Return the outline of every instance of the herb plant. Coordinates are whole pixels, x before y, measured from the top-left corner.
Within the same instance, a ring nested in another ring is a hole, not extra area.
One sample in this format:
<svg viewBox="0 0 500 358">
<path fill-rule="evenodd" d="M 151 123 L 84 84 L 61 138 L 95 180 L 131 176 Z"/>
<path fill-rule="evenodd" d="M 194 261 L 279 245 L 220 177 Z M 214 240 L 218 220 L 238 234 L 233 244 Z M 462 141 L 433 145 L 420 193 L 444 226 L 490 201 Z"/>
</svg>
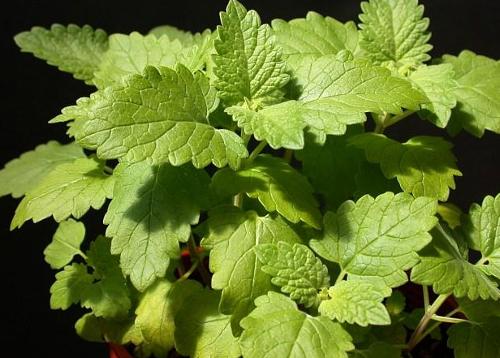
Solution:
<svg viewBox="0 0 500 358">
<path fill-rule="evenodd" d="M 88 27 L 54 25 L 49 29 L 37 27 L 14 38 L 19 47 L 96 88 L 95 92 L 65 109 L 49 123 L 67 123 L 70 144 L 51 141 L 7 163 L 0 173 L 0 195 L 23 197 L 13 217 L 11 229 L 52 217 L 60 224 L 44 253 L 47 263 L 57 271 L 51 290 L 51 308 L 64 310 L 78 304 L 89 311 L 75 323 L 78 334 L 89 341 L 105 341 L 134 346 L 136 356 L 166 357 L 172 350 L 193 357 L 396 357 L 409 354 L 428 335 L 435 337 L 441 323 L 448 325 L 448 345 L 458 357 L 500 357 L 500 302 L 500 195 L 488 196 L 464 213 L 447 201 L 456 176 L 461 176 L 450 142 L 440 137 L 418 136 L 401 143 L 384 135 L 384 130 L 414 114 L 453 134 L 463 130 L 480 138 L 485 130 L 500 133 L 500 62 L 468 51 L 431 60 L 427 17 L 416 0 L 373 0 L 361 3 L 360 24 L 342 22 L 310 11 L 305 18 L 261 24 L 258 14 L 231 0 L 216 30 L 194 34 L 163 25 L 146 34 L 110 34 Z M 85 236 L 84 215 L 91 209 L 102 209 L 110 198 L 103 220 L 108 229 L 97 238 Z M 409 281 L 422 287 L 423 307 L 409 311 L 402 288 Z"/>
</svg>

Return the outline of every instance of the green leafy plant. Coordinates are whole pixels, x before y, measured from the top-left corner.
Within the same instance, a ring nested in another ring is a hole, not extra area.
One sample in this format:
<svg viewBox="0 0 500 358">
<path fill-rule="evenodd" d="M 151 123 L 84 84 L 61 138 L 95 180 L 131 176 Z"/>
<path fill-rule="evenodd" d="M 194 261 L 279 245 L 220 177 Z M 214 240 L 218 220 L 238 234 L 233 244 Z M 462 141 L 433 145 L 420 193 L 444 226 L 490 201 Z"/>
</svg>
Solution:
<svg viewBox="0 0 500 358">
<path fill-rule="evenodd" d="M 258 14 L 231 0 L 216 30 L 194 34 L 164 25 L 146 34 L 107 34 L 90 26 L 54 25 L 49 29 L 37 27 L 14 38 L 19 47 L 97 88 L 89 97 L 81 98 L 49 122 L 66 122 L 71 143 L 48 142 L 7 163 L 0 173 L 0 194 L 22 198 L 13 218 L 11 229 L 52 217 L 60 224 L 45 252 L 46 262 L 57 271 L 51 290 L 50 307 L 63 310 L 78 304 L 89 311 L 75 323 L 76 330 L 84 339 L 130 345 L 138 356 L 166 357 L 172 350 L 193 357 L 397 357 L 410 354 L 425 337 L 436 337 L 440 324 L 448 325 L 448 346 L 460 357 L 500 357 L 500 289 L 500 195 L 485 197 L 481 205 L 473 204 L 466 214 L 447 201 L 459 172 L 450 142 L 440 137 L 416 136 L 402 143 L 385 135 L 384 130 L 414 114 L 454 134 L 462 129 L 479 138 L 487 130 L 500 134 L 500 62 L 468 51 L 431 60 L 427 17 L 416 0 L 373 0 L 361 3 L 360 24 L 346 23 L 310 11 L 305 18 L 262 24 Z M 96 238 L 87 236 L 82 218 L 91 209 L 105 211 L 106 232 Z M 410 281 L 422 291 L 422 306 L 411 311 L 401 287 Z"/>
</svg>

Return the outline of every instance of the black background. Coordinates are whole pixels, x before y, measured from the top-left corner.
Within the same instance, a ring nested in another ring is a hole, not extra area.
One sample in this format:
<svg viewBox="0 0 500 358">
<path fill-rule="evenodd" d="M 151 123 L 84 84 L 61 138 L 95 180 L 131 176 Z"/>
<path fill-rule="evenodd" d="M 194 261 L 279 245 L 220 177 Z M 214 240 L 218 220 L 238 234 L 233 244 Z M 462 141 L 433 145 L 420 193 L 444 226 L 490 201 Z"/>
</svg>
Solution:
<svg viewBox="0 0 500 358">
<path fill-rule="evenodd" d="M 148 1 L 120 1 L 116 0 L 86 1 L 23 1 L 4 2 L 1 14 L 1 82 L 2 90 L 0 126 L 0 165 L 50 139 L 67 142 L 64 125 L 50 125 L 46 122 L 57 114 L 63 106 L 73 104 L 78 97 L 88 95 L 92 89 L 30 55 L 20 53 L 11 39 L 14 35 L 35 25 L 47 27 L 56 22 L 61 23 L 87 24 L 105 29 L 108 33 L 119 32 L 126 33 L 136 30 L 144 33 L 156 25 L 169 24 L 193 31 L 198 31 L 218 25 L 218 12 L 225 7 L 225 1 L 218 0 Z M 0 355 L 4 355 L 8 346 L 18 352 L 15 356 L 60 357 L 107 357 L 104 345 L 85 343 L 74 334 L 73 324 L 79 314 L 78 310 L 63 311 L 50 311 L 48 290 L 53 280 L 53 273 L 43 261 L 43 249 L 48 243 L 56 225 L 50 219 L 36 225 L 28 223 L 20 230 L 10 233 L 7 228 L 18 201 L 8 198 L 0 198 L 0 240 L 1 316 Z M 500 58 L 500 2 L 492 0 L 427 0 L 422 2 L 426 7 L 426 14 L 431 20 L 433 55 L 438 56 L 445 53 L 457 54 L 463 47 L 493 58 Z M 449 199 L 466 210 L 471 202 L 478 202 L 485 194 L 495 194 L 500 191 L 500 174 L 497 156 L 499 152 L 499 136 L 488 133 L 480 140 L 463 133 L 453 139 L 460 167 L 465 177 L 457 179 L 457 189 Z M 314 10 L 344 21 L 356 19 L 359 11 L 359 0 L 262 0 L 246 0 L 245 5 L 258 11 L 265 23 L 274 18 L 290 19 L 304 16 L 307 10 Z M 447 134 L 413 117 L 388 133 L 395 138 L 406 139 L 413 134 Z M 90 213 L 96 222 L 99 217 L 94 213 Z"/>
</svg>

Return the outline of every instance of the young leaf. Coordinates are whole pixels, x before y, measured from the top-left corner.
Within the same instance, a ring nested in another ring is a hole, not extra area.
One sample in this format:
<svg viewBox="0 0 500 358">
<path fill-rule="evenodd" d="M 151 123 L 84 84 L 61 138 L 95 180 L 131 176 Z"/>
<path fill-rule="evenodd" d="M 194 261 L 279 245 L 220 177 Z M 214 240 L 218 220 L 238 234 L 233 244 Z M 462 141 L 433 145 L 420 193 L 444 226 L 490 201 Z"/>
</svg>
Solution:
<svg viewBox="0 0 500 358">
<path fill-rule="evenodd" d="M 358 32 L 355 23 L 351 21 L 344 24 L 331 17 L 325 17 L 313 11 L 307 13 L 306 18 L 294 19 L 288 22 L 278 19 L 272 21 L 272 27 L 278 43 L 282 48 L 287 61 L 287 65 L 295 69 L 304 57 L 318 57 L 325 55 L 337 54 L 340 50 L 347 50 L 353 53 L 357 51 L 358 47 Z"/>
<path fill-rule="evenodd" d="M 11 229 L 22 226 L 25 221 L 32 219 L 35 223 L 51 216 L 58 222 L 66 219 L 70 216 L 80 219 L 91 207 L 97 209 L 101 208 L 107 198 L 111 198 L 115 178 L 104 173 L 104 164 L 92 158 L 82 158 L 69 163 L 59 165 L 47 175 L 34 189 L 27 193 L 19 205 L 11 224 Z"/>
<path fill-rule="evenodd" d="M 200 72 L 193 74 L 184 65 L 178 65 L 175 70 L 165 67 L 158 69 L 151 67 L 146 68 L 143 75 L 135 75 L 127 78 L 123 86 L 113 86 L 92 94 L 90 98 L 80 99 L 75 106 L 64 108 L 62 116 L 63 120 L 76 119 L 77 127 L 75 136 L 80 143 L 89 148 L 96 149 L 99 157 L 107 159 L 120 159 L 130 162 L 148 161 L 155 164 L 168 162 L 176 166 L 192 161 L 195 167 L 202 168 L 212 163 L 218 167 L 229 165 L 237 168 L 241 158 L 247 157 L 247 152 L 240 137 L 231 131 L 213 128 L 208 122 L 207 117 L 217 106 L 216 91 L 208 84 L 208 79 Z"/>
<path fill-rule="evenodd" d="M 219 95 L 222 100 L 229 105 L 237 104 L 246 100 L 258 100 L 268 96 L 273 97 L 275 92 L 285 85 L 288 81 L 289 77 L 285 70 L 285 63 L 281 58 L 281 51 L 276 44 L 270 28 L 267 24 L 262 25 L 258 15 L 254 10 L 247 11 L 237 0 L 230 0 L 226 10 L 220 14 L 222 25 L 217 28 L 218 38 L 214 43 L 217 54 L 212 57 L 216 67 L 214 71 L 217 78 L 215 85 L 220 91 Z"/>
<path fill-rule="evenodd" d="M 119 344 L 126 345 L 131 343 L 138 347 L 142 344 L 144 340 L 140 331 L 134 323 L 133 319 L 129 318 L 123 319 L 105 319 L 101 317 L 97 317 L 91 313 L 87 313 L 80 318 L 75 324 L 75 330 L 80 337 L 88 341 L 95 342 L 103 342 L 107 341 Z"/>
<path fill-rule="evenodd" d="M 15 198 L 21 197 L 37 186 L 42 179 L 56 167 L 61 164 L 72 162 L 77 159 L 85 157 L 84 150 L 75 143 L 62 145 L 55 141 L 49 141 L 48 143 L 37 146 L 34 150 L 22 154 L 19 158 L 9 161 L 0 172 L 0 197 L 6 195 L 10 194 Z"/>
<path fill-rule="evenodd" d="M 468 358 L 472 357 L 477 358 L 495 358 L 500 356 L 500 342 L 498 338 L 498 333 L 500 329 L 500 319 L 496 318 L 493 318 L 477 324 L 463 323 L 453 325 L 448 330 L 448 346 L 454 350 L 454 354 L 456 358 Z"/>
<path fill-rule="evenodd" d="M 457 105 L 456 97 L 453 92 L 456 85 L 453 68 L 450 64 L 439 64 L 441 65 L 422 66 L 418 67 L 416 71 L 412 72 L 409 78 L 427 97 L 430 102 L 422 104 L 422 109 L 417 113 L 423 118 L 428 120 L 441 128 L 446 127 L 451 116 L 451 110 Z"/>
<path fill-rule="evenodd" d="M 306 357 L 325 358 L 329 357 L 348 358 L 347 351 L 354 349 L 350 335 L 344 330 L 340 324 L 333 322 L 325 317 L 313 317 L 297 309 L 297 304 L 285 296 L 271 291 L 267 295 L 261 296 L 255 300 L 256 308 L 245 318 L 240 322 L 244 330 L 240 340 L 243 357 L 254 358 L 291 357 Z"/>
<path fill-rule="evenodd" d="M 164 277 L 170 259 L 180 257 L 179 241 L 186 242 L 191 232 L 190 225 L 198 223 L 200 208 L 205 206 L 209 183 L 209 177 L 204 171 L 195 169 L 191 166 L 173 167 L 167 164 L 155 166 L 142 162 L 120 168 L 112 200 L 104 220 L 109 225 L 106 231 L 107 236 L 113 238 L 111 251 L 115 254 L 121 254 L 120 264 L 125 275 L 129 275 L 132 283 L 139 291 L 143 291 L 158 278 Z"/>
<path fill-rule="evenodd" d="M 404 284 L 408 279 L 404 271 L 414 266 L 418 261 L 417 251 L 421 249 L 431 241 L 431 237 L 427 232 L 436 224 L 437 219 L 434 215 L 436 211 L 437 203 L 434 199 L 422 197 L 416 199 L 405 193 L 386 193 L 374 198 L 366 194 L 356 202 L 348 201 L 341 205 L 336 213 L 330 212 L 325 215 L 324 222 L 324 237 L 319 240 L 311 240 L 310 245 L 319 255 L 330 261 L 339 263 L 343 271 L 349 274 L 368 278 L 373 276 L 382 278 L 387 286 L 394 287 Z"/>
<path fill-rule="evenodd" d="M 422 285 L 432 285 L 434 292 L 441 294 L 453 293 L 454 296 L 459 298 L 466 296 L 473 300 L 480 298 L 484 299 L 491 298 L 496 300 L 500 298 L 500 291 L 494 281 L 487 276 L 482 267 L 469 263 L 467 255 L 463 256 L 455 240 L 443 229 L 439 228 L 432 231 L 433 241 L 419 253 L 421 260 L 412 270 L 411 276 L 411 280 Z"/>
<path fill-rule="evenodd" d="M 423 18 L 424 6 L 418 4 L 418 0 L 371 0 L 360 4 L 363 12 L 359 17 L 361 21 L 360 28 L 360 45 L 370 59 L 377 64 L 388 64 L 392 63 L 398 67 L 403 66 L 414 66 L 431 59 L 427 52 L 433 48 L 427 43 L 431 36 L 427 31 L 429 24 L 429 18 Z"/>
<path fill-rule="evenodd" d="M 69 219 L 60 223 L 54 235 L 51 243 L 44 249 L 45 261 L 54 269 L 61 269 L 70 262 L 71 262 L 74 256 L 81 253 L 80 246 L 84 239 L 85 235 L 85 227 L 83 223 L 70 219 Z"/>
<path fill-rule="evenodd" d="M 136 312 L 136 317 L 135 324 L 140 330 L 144 339 L 141 349 L 145 351 L 148 355 L 152 353 L 157 357 L 162 357 L 167 355 L 174 345 L 174 337 L 175 327 L 174 318 L 181 306 L 189 296 L 201 291 L 201 287 L 196 281 L 188 280 L 174 283 L 164 280 L 158 280 L 154 285 L 149 287 L 141 296 Z"/>
<path fill-rule="evenodd" d="M 470 209 L 469 215 L 469 219 L 466 224 L 466 231 L 468 235 L 469 243 L 471 248 L 481 252 L 483 265 L 481 267 L 486 273 L 500 279 L 500 193 L 496 197 L 490 196 L 486 196 L 483 201 L 481 207 L 477 204 L 473 204 Z"/>
<path fill-rule="evenodd" d="M 328 289 L 330 299 L 322 301 L 319 306 L 319 311 L 322 315 L 340 322 L 355 323 L 361 326 L 376 325 L 389 325 L 391 322 L 390 316 L 382 302 L 384 298 L 385 294 L 375 286 L 367 282 L 353 281 L 340 281 Z"/>
<path fill-rule="evenodd" d="M 56 280 L 50 288 L 50 305 L 51 309 L 59 309 L 66 310 L 72 305 L 78 303 L 86 290 L 90 287 L 94 279 L 88 272 L 86 264 L 74 263 L 73 264 L 66 266 L 63 271 L 58 272 L 55 276 Z"/>
<path fill-rule="evenodd" d="M 167 36 L 171 41 L 177 40 L 181 43 L 183 47 L 189 47 L 194 45 L 203 43 L 204 38 L 211 35 L 211 31 L 208 29 L 200 33 L 196 33 L 194 34 L 188 31 L 183 30 L 170 25 L 161 25 L 157 26 L 150 30 L 148 34 L 152 34 L 159 38 L 163 36 Z"/>
<path fill-rule="evenodd" d="M 72 24 L 65 26 L 58 24 L 53 24 L 49 30 L 41 27 L 34 27 L 28 32 L 23 32 L 15 36 L 15 41 L 22 51 L 32 53 L 37 57 L 41 59 L 46 60 L 48 64 L 55 66 L 62 71 L 72 73 L 76 79 L 84 80 L 90 85 L 93 81 L 94 74 L 102 60 L 103 55 L 108 47 L 108 36 L 103 30 L 99 29 L 95 30 L 87 24 L 82 27 Z"/>
<path fill-rule="evenodd" d="M 210 269 L 214 274 L 212 278 L 212 287 L 217 290 L 222 290 L 220 306 L 220 312 L 226 314 L 232 314 L 233 329 L 237 328 L 237 324 L 241 318 L 246 316 L 253 308 L 253 300 L 273 289 L 270 276 L 261 270 L 262 265 L 257 258 L 255 247 L 259 244 L 274 243 L 285 241 L 292 244 L 300 242 L 300 238 L 284 221 L 270 216 L 260 217 L 253 212 L 245 213 L 233 207 L 223 206 L 213 210 L 209 215 L 208 228 L 208 234 L 202 241 L 202 246 L 210 250 Z"/>
<path fill-rule="evenodd" d="M 279 242 L 276 244 L 261 244 L 255 247 L 258 259 L 263 263 L 262 270 L 272 276 L 271 282 L 280 287 L 282 292 L 289 294 L 291 298 L 306 307 L 310 307 L 318 303 L 318 293 L 320 289 L 325 288 L 329 286 L 330 280 L 327 267 L 321 262 L 307 246 L 299 244 L 291 245 L 285 242 Z"/>
<path fill-rule="evenodd" d="M 221 196 L 228 196 L 243 192 L 252 198 L 257 198 L 268 212 L 276 211 L 291 222 L 295 223 L 302 221 L 316 228 L 320 228 L 321 215 L 316 202 L 312 194 L 312 188 L 306 178 L 281 159 L 266 155 L 260 155 L 252 162 L 245 165 L 237 171 L 226 169 L 217 172 L 212 179 L 212 187 Z"/>
<path fill-rule="evenodd" d="M 460 53 L 458 57 L 447 55 L 443 56 L 443 62 L 453 65 L 457 85 L 454 89 L 453 93 L 456 97 L 458 101 L 458 106 L 453 110 L 452 117 L 453 126 L 463 128 L 470 133 L 478 137 L 482 136 L 485 130 L 489 130 L 500 134 L 500 98 L 497 96 L 500 89 L 500 62 L 481 55 L 477 55 L 470 51 L 465 50 Z M 455 132 L 456 128 L 451 129 Z"/>
<path fill-rule="evenodd" d="M 368 160 L 373 163 L 379 163 L 384 174 L 389 179 L 396 178 L 404 191 L 411 193 L 415 196 L 424 196 L 436 198 L 442 201 L 447 201 L 449 194 L 449 189 L 455 189 L 454 177 L 463 175 L 456 167 L 456 159 L 451 151 L 452 144 L 439 137 L 432 137 L 422 136 L 414 137 L 404 143 L 400 143 L 381 134 L 367 133 L 356 136 L 349 140 L 351 144 L 359 148 L 364 149 Z"/>
<path fill-rule="evenodd" d="M 218 308 L 220 297 L 220 293 L 210 290 L 201 291 L 189 297 L 182 306 L 175 316 L 175 346 L 177 351 L 182 354 L 194 358 L 211 358 L 216 357 L 233 358 L 237 358 L 241 356 L 239 344 L 231 332 L 230 316 L 219 313 Z"/>
<path fill-rule="evenodd" d="M 126 76 L 133 74 L 142 74 L 144 70 L 147 66 L 153 66 L 158 67 L 162 66 L 173 67 L 179 62 L 194 70 L 198 69 L 197 64 L 200 60 L 192 57 L 193 53 L 191 47 L 184 47 L 182 43 L 175 39 L 164 36 L 158 37 L 154 35 L 148 35 L 144 36 L 136 32 L 132 32 L 130 35 L 118 34 L 111 35 L 109 39 L 109 49 L 105 54 L 97 72 L 95 74 L 95 81 L 98 88 L 104 88 L 112 85 L 121 83 Z"/>
</svg>

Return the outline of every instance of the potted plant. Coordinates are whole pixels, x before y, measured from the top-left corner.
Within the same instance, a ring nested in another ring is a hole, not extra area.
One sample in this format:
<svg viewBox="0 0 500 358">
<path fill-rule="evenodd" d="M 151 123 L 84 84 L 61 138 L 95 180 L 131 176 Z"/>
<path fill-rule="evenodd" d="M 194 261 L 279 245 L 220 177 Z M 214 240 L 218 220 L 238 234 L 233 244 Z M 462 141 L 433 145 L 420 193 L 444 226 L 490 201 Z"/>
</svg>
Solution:
<svg viewBox="0 0 500 358">
<path fill-rule="evenodd" d="M 262 24 L 258 13 L 230 0 L 217 29 L 194 34 L 168 26 L 155 27 L 149 34 L 108 34 L 91 26 L 54 25 L 49 29 L 36 27 L 15 37 L 18 46 L 96 88 L 94 93 L 63 109 L 50 123 L 67 123 L 68 144 L 51 141 L 9 162 L 0 173 L 0 194 L 22 197 L 10 227 L 15 230 L 27 222 L 53 218 L 59 225 L 44 253 L 46 262 L 57 271 L 51 290 L 51 308 L 65 310 L 79 304 L 88 311 L 74 325 L 82 339 L 109 343 L 111 357 L 184 355 L 194 357 L 387 357 L 416 356 L 434 339 L 451 348 L 457 358 L 500 356 L 500 343 L 496 337 L 500 324 L 500 194 L 491 193 L 465 213 L 447 200 L 460 175 L 450 141 L 438 136 L 416 136 L 403 143 L 383 133 L 413 114 L 453 134 L 463 130 L 480 138 L 485 131 L 500 133 L 500 62 L 467 50 L 431 60 L 427 17 L 416 0 L 371 0 L 361 4 L 360 24 L 344 23 L 311 11 L 305 18 Z M 102 210 L 106 230 L 96 237 L 86 234 L 85 215 L 90 210 Z"/>
</svg>

